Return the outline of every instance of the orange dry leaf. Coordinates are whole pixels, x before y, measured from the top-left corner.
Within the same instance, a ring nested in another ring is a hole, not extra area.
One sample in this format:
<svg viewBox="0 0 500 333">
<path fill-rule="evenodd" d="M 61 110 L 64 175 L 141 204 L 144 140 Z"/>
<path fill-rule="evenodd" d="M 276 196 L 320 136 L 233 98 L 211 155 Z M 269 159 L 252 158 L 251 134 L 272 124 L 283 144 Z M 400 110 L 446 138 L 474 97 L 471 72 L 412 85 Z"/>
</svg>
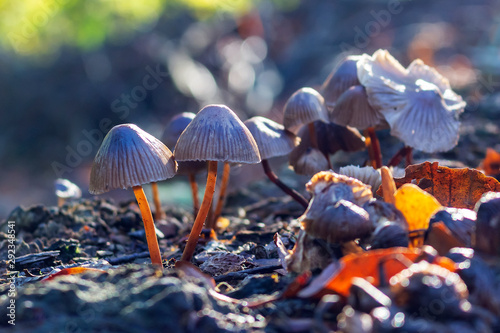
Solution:
<svg viewBox="0 0 500 333">
<path fill-rule="evenodd" d="M 455 263 L 450 259 L 445 257 L 433 256 L 429 256 L 424 250 L 416 248 L 412 249 L 401 247 L 381 249 L 368 251 L 361 254 L 352 254 L 345 256 L 336 262 L 327 267 L 310 285 L 298 293 L 298 297 L 321 297 L 322 295 L 335 293 L 347 297 L 354 277 L 360 277 L 365 279 L 378 288 L 381 284 L 387 284 L 390 278 L 404 269 L 408 268 L 407 263 L 413 263 L 418 261 L 422 258 L 447 269 L 453 272 L 455 271 Z M 382 282 L 381 283 L 380 272 L 384 274 Z M 328 278 L 324 275 L 328 273 Z"/>
<path fill-rule="evenodd" d="M 479 168 L 482 169 L 487 176 L 495 176 L 500 175 L 500 153 L 491 148 L 487 148 L 485 159 L 482 162 Z"/>
<path fill-rule="evenodd" d="M 44 281 L 48 281 L 53 279 L 59 276 L 80 274 L 88 272 L 101 272 L 106 273 L 106 271 L 104 270 L 91 268 L 81 267 L 73 267 L 71 268 L 67 268 L 63 269 L 60 271 L 55 273 L 48 276 L 43 279 Z"/>
<path fill-rule="evenodd" d="M 428 162 L 409 166 L 405 169 L 406 177 L 394 179 L 398 188 L 407 183 L 417 182 L 418 186 L 435 197 L 443 206 L 461 208 L 473 209 L 476 203 L 485 192 L 492 191 L 500 192 L 500 182 L 492 177 L 488 177 L 476 169 L 466 168 L 453 169 L 447 167 L 439 166 L 437 162 L 432 163 Z M 382 193 L 377 192 L 380 196 Z"/>
</svg>

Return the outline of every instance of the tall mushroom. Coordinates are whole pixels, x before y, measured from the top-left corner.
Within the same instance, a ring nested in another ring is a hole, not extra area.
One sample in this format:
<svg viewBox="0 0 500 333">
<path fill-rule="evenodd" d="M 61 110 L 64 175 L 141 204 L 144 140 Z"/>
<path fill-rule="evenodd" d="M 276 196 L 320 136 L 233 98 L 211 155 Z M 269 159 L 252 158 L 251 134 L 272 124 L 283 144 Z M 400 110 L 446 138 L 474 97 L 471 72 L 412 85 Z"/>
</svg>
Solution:
<svg viewBox="0 0 500 333">
<path fill-rule="evenodd" d="M 217 174 L 217 162 L 254 164 L 260 162 L 260 156 L 257 145 L 250 132 L 233 111 L 224 105 L 208 105 L 201 110 L 181 134 L 174 150 L 174 156 L 177 161 L 208 161 L 208 171 L 206 188 L 202 203 L 190 234 L 184 251 L 181 260 L 190 261 L 193 255 L 203 224 L 206 219 L 214 193 Z"/>
<path fill-rule="evenodd" d="M 124 189 L 132 187 L 140 209 L 144 224 L 148 247 L 153 265 L 162 266 L 162 261 L 151 211 L 146 197 L 143 190 L 142 185 L 170 178 L 175 175 L 177 167 L 171 152 L 162 142 L 133 124 L 124 124 L 113 127 L 105 137 L 97 153 L 91 170 L 89 190 L 90 194 L 101 194 L 114 189 Z"/>
<path fill-rule="evenodd" d="M 274 157 L 286 155 L 292 151 L 296 143 L 296 136 L 292 133 L 288 131 L 285 131 L 284 126 L 264 117 L 256 116 L 245 121 L 244 123 L 252 134 L 258 146 L 262 161 L 261 161 L 264 171 L 268 178 L 282 190 L 305 208 L 308 206 L 308 201 L 299 193 L 292 189 L 282 182 L 272 170 L 267 159 Z"/>
<path fill-rule="evenodd" d="M 207 166 L 206 162 L 202 161 L 185 161 L 181 162 L 178 162 L 178 169 L 177 174 L 183 175 L 187 176 L 190 184 L 193 200 L 193 215 L 196 216 L 199 209 L 198 186 L 196 182 L 196 174 L 205 169 Z M 196 114 L 189 112 L 183 112 L 173 117 L 167 125 L 162 137 L 162 141 L 169 147 L 175 147 L 176 144 L 179 137 L 184 130 L 194 118 Z"/>
<path fill-rule="evenodd" d="M 366 138 L 365 142 L 370 158 L 372 166 L 376 169 L 382 167 L 382 157 L 378 140 L 375 133 L 376 129 L 389 128 L 383 116 L 377 109 L 372 107 L 369 103 L 366 91 L 359 81 L 357 71 L 357 63 L 364 56 L 349 56 L 343 60 L 324 82 L 322 86 L 321 92 L 325 99 L 325 103 L 329 111 L 330 120 L 334 123 L 344 126 L 351 126 L 359 129 L 364 130 Z"/>
</svg>

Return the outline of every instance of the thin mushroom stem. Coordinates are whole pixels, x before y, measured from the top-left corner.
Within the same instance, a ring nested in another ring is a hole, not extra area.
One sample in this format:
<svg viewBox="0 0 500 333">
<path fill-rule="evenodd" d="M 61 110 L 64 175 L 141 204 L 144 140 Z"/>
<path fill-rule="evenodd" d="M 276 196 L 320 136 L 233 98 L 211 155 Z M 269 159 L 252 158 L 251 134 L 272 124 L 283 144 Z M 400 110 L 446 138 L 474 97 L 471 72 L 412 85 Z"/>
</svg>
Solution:
<svg viewBox="0 0 500 333">
<path fill-rule="evenodd" d="M 378 169 L 382 167 L 382 156 L 380 146 L 380 144 L 373 127 L 370 127 L 365 130 L 365 135 L 367 138 L 365 142 L 368 150 L 372 166 L 376 169 Z"/>
<path fill-rule="evenodd" d="M 296 191 L 292 189 L 282 182 L 272 170 L 267 159 L 263 159 L 261 162 L 265 173 L 270 180 L 277 185 L 280 189 L 291 197 L 305 208 L 309 207 L 308 206 L 308 202 L 301 194 Z"/>
<path fill-rule="evenodd" d="M 134 186 L 133 189 L 135 195 L 140 209 L 144 225 L 147 242 L 149 251 L 151 258 L 152 264 L 155 265 L 162 266 L 162 261 L 154 224 L 153 219 L 149 205 L 147 199 L 143 190 L 142 186 Z"/>
<path fill-rule="evenodd" d="M 189 173 L 188 177 L 191 188 L 193 200 L 193 216 L 196 216 L 198 213 L 200 205 L 198 195 L 198 186 L 196 182 L 195 175 L 194 173 Z"/>
<path fill-rule="evenodd" d="M 59 208 L 63 206 L 66 200 L 64 198 L 58 197 L 58 206 Z"/>
<path fill-rule="evenodd" d="M 411 161 L 412 149 L 411 147 L 405 146 L 399 150 L 398 151 L 389 161 L 387 165 L 388 166 L 398 166 L 402 159 L 406 157 L 406 162 L 409 166 L 408 162 Z"/>
<path fill-rule="evenodd" d="M 159 220 L 162 219 L 163 215 L 163 211 L 161 207 L 161 202 L 159 196 L 158 186 L 156 182 L 152 182 L 151 185 L 153 197 L 153 199 L 155 207 L 155 220 Z"/>
<path fill-rule="evenodd" d="M 211 229 L 215 229 L 216 223 L 221 214 L 222 209 L 225 202 L 226 193 L 227 187 L 229 181 L 230 169 L 230 164 L 227 162 L 225 162 L 224 165 L 222 178 L 219 196 L 213 217 L 210 219 L 209 224 L 207 227 Z"/>
<path fill-rule="evenodd" d="M 181 258 L 182 261 L 190 261 L 193 255 L 205 220 L 208 214 L 212 200 L 215 189 L 216 180 L 217 176 L 217 161 L 208 161 L 208 170 L 207 181 L 204 196 L 201 205 L 200 209 L 197 215 L 192 229 L 190 234 L 185 248 Z"/>
<path fill-rule="evenodd" d="M 321 152 L 325 157 L 328 163 L 328 167 L 329 169 L 333 169 L 328 153 L 325 152 L 320 149 L 319 148 L 319 146 L 316 131 L 314 122 L 312 122 L 308 124 L 308 127 L 309 135 L 312 147 L 321 151 Z"/>
</svg>

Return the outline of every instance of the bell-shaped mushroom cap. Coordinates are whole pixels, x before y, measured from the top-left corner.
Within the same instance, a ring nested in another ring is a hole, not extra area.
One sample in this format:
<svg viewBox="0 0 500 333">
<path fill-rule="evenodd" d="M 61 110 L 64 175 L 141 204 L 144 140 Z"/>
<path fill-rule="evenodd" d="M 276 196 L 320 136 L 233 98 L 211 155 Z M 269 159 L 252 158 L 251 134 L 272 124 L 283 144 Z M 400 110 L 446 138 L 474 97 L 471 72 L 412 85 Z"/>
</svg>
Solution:
<svg viewBox="0 0 500 333">
<path fill-rule="evenodd" d="M 110 130 L 104 139 L 99 150 L 96 155 L 91 172 L 89 190 L 90 194 L 100 194 L 115 189 L 125 189 L 131 187 L 158 181 L 170 178 L 174 176 L 176 172 L 177 166 L 175 162 L 172 158 L 172 153 L 162 142 L 133 124 L 122 124 L 114 127 Z"/>
<path fill-rule="evenodd" d="M 260 162 L 260 156 L 257 144 L 248 129 L 232 110 L 224 105 L 208 105 L 201 110 L 182 133 L 177 142 L 174 152 L 175 159 L 178 161 L 213 161 L 237 163 L 251 164 Z"/>
<path fill-rule="evenodd" d="M 339 97 L 348 89 L 352 86 L 360 85 L 357 75 L 357 61 L 362 57 L 358 55 L 351 55 L 343 59 L 330 74 L 322 85 L 320 92 L 324 98 L 326 107 L 330 110 L 334 108 Z"/>
<path fill-rule="evenodd" d="M 290 153 L 289 160 L 289 164 L 296 174 L 311 176 L 318 172 L 323 170 L 327 170 L 329 167 L 328 161 L 324 155 L 319 149 L 304 146 L 304 149 L 294 150 Z"/>
<path fill-rule="evenodd" d="M 166 127 L 162 136 L 162 141 L 169 147 L 175 147 L 176 144 L 179 137 L 184 130 L 194 118 L 195 118 L 196 114 L 191 112 L 184 112 L 174 116 L 169 122 Z"/>
<path fill-rule="evenodd" d="M 356 85 L 349 88 L 339 97 L 334 108 L 330 111 L 330 119 L 333 123 L 344 126 L 350 126 L 361 129 L 365 129 L 369 127 L 375 127 L 378 129 L 388 128 L 388 125 L 383 115 L 378 110 L 373 108 L 369 103 L 367 94 L 365 88 L 360 85 Z"/>
<path fill-rule="evenodd" d="M 358 77 L 367 91 L 369 103 L 383 115 L 391 128 L 391 135 L 396 136 L 408 146 L 430 153 L 450 150 L 458 143 L 459 116 L 466 104 L 461 98 L 451 90 L 448 80 L 418 59 L 402 72 L 400 66 L 389 66 L 390 61 L 379 63 L 375 54 L 372 60 L 367 57 L 362 60 L 358 61 Z M 366 59 L 365 66 L 359 65 Z"/>
<path fill-rule="evenodd" d="M 257 116 L 249 119 L 244 122 L 247 127 L 253 136 L 258 146 L 261 158 L 264 159 L 268 159 L 274 157 L 286 155 L 290 153 L 296 145 L 297 138 L 294 134 L 284 129 L 284 126 L 269 119 L 261 116 Z"/>
<path fill-rule="evenodd" d="M 283 124 L 286 129 L 296 134 L 303 125 L 319 120 L 324 122 L 328 122 L 328 113 L 325 106 L 323 97 L 315 90 L 307 86 L 296 91 L 288 100 L 284 108 L 284 115 Z"/>
<path fill-rule="evenodd" d="M 357 179 L 363 183 L 371 186 L 372 193 L 376 192 L 381 184 L 382 180 L 381 177 L 380 170 L 377 170 L 370 166 L 362 167 L 352 165 L 348 165 L 350 166 L 341 167 L 338 173 L 349 177 Z"/>
<path fill-rule="evenodd" d="M 54 182 L 55 188 L 55 193 L 57 197 L 64 199 L 77 199 L 81 197 L 81 190 L 77 185 L 66 179 L 59 178 Z"/>
</svg>

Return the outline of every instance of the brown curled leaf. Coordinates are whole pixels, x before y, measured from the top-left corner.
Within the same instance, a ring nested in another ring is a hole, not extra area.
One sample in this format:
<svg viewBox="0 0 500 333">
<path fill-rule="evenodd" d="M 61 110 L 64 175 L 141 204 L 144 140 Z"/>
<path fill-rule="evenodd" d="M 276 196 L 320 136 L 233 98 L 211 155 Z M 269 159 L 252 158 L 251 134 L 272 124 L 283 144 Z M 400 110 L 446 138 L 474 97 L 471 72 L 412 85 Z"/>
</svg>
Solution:
<svg viewBox="0 0 500 333">
<path fill-rule="evenodd" d="M 473 209 L 476 203 L 484 193 L 491 191 L 500 192 L 500 182 L 494 178 L 486 176 L 477 169 L 465 168 L 452 169 L 447 167 L 439 166 L 437 162 L 424 162 L 424 163 L 408 166 L 405 170 L 405 177 L 394 179 L 397 188 L 407 183 L 415 183 L 421 188 L 435 197 L 443 206 L 461 208 Z M 383 192 L 380 188 L 377 194 L 382 196 Z"/>
</svg>

